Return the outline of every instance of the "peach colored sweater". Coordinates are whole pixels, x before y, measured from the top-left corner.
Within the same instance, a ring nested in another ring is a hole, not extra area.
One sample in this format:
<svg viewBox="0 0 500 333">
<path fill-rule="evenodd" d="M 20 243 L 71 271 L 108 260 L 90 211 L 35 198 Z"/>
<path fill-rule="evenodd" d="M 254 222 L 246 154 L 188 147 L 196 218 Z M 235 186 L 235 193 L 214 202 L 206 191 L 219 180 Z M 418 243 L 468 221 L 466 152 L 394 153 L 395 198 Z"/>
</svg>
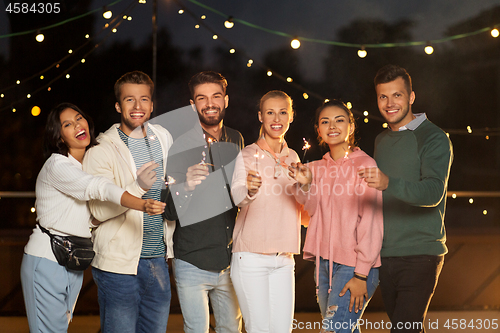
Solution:
<svg viewBox="0 0 500 333">
<path fill-rule="evenodd" d="M 294 196 L 296 181 L 288 176 L 288 170 L 282 165 L 277 165 L 276 160 L 254 143 L 244 148 L 240 153 L 236 162 L 235 171 L 233 175 L 232 192 L 234 203 L 241 208 L 236 221 L 233 236 L 233 252 L 275 253 L 280 252 L 286 252 L 296 254 L 300 253 L 300 206 Z M 247 190 L 246 181 L 248 170 L 257 170 L 262 178 L 262 186 L 254 196 L 250 197 Z M 285 165 L 299 161 L 297 153 L 285 145 L 279 157 L 287 156 L 284 160 Z M 274 179 L 276 170 L 280 175 Z"/>
</svg>

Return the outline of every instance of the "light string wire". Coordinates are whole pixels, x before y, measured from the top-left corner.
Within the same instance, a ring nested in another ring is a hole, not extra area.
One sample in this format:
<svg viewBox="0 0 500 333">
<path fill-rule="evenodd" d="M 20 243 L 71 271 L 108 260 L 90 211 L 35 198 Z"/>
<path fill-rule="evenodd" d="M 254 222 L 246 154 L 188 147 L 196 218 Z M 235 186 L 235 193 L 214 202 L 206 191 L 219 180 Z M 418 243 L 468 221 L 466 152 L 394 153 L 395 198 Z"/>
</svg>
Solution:
<svg viewBox="0 0 500 333">
<path fill-rule="evenodd" d="M 386 48 L 403 47 L 414 46 L 444 43 L 453 40 L 465 38 L 483 33 L 492 29 L 492 27 L 485 27 L 476 31 L 459 34 L 439 39 L 420 41 L 416 41 L 392 43 L 362 44 L 335 41 L 312 38 L 304 37 L 291 34 L 263 27 L 241 19 L 235 18 L 196 0 L 185 0 L 225 18 L 231 17 L 234 23 L 240 23 L 249 27 L 277 35 L 289 38 L 296 38 L 302 41 L 345 47 L 362 48 Z M 496 28 L 500 23 L 492 25 Z"/>
</svg>

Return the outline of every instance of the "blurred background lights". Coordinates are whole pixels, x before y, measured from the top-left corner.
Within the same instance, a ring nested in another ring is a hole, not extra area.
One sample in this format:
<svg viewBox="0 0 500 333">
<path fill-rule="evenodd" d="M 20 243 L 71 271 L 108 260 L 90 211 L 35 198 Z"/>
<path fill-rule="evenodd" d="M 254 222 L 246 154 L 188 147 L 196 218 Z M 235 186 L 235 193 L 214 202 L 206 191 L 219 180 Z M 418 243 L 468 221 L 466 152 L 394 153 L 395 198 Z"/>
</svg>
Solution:
<svg viewBox="0 0 500 333">
<path fill-rule="evenodd" d="M 347 102 L 346 105 L 348 108 L 348 109 L 352 109 L 352 103 L 351 102 Z"/>
<path fill-rule="evenodd" d="M 81 63 L 85 63 L 85 59 L 81 59 Z"/>
<path fill-rule="evenodd" d="M 40 107 L 36 106 L 33 106 L 31 110 L 31 112 L 32 116 L 36 116 L 35 117 L 40 115 L 41 111 Z"/>
<path fill-rule="evenodd" d="M 272 71 L 268 70 L 267 73 L 268 76 L 272 76 L 273 75 Z"/>
<path fill-rule="evenodd" d="M 232 54 L 235 53 L 235 49 L 233 48 L 228 51 Z"/>
<path fill-rule="evenodd" d="M 201 19 L 205 20 L 203 19 L 206 19 L 206 15 L 202 15 L 201 18 Z"/>
<path fill-rule="evenodd" d="M 469 201 L 470 204 L 473 204 L 474 201 L 473 198 L 470 198 Z"/>
<path fill-rule="evenodd" d="M 496 38 L 500 35 L 500 31 L 496 28 L 495 28 L 491 30 L 491 36 L 495 38 Z"/>
<path fill-rule="evenodd" d="M 429 55 L 431 55 L 434 51 L 433 47 L 431 45 L 427 45 L 424 49 L 424 52 Z"/>
<path fill-rule="evenodd" d="M 16 83 L 17 84 L 19 85 L 21 82 L 20 80 L 17 80 Z"/>
<path fill-rule="evenodd" d="M 66 78 L 69 79 L 70 78 L 70 74 L 66 74 Z"/>
<path fill-rule="evenodd" d="M 113 31 L 111 32 L 116 33 L 117 31 L 117 29 L 115 28 L 111 30 Z"/>
<path fill-rule="evenodd" d="M 455 193 L 453 193 L 452 196 L 453 199 L 456 199 L 457 198 L 457 194 Z"/>
<path fill-rule="evenodd" d="M 388 128 L 388 123 L 383 123 L 382 126 L 384 128 Z"/>
<path fill-rule="evenodd" d="M 73 52 L 72 48 L 71 50 L 70 48 L 68 51 L 69 54 L 72 54 Z"/>
<path fill-rule="evenodd" d="M 324 103 L 328 103 L 330 100 L 329 99 L 325 99 L 324 102 Z"/>
<path fill-rule="evenodd" d="M 36 211 L 35 207 L 31 207 L 30 211 L 33 213 L 37 212 Z"/>
<path fill-rule="evenodd" d="M 365 110 L 363 113 L 363 114 L 365 117 L 369 115 L 368 111 Z"/>
<path fill-rule="evenodd" d="M 199 29 L 200 27 L 200 25 L 196 24 L 195 27 L 195 29 Z"/>
<path fill-rule="evenodd" d="M 487 210 L 483 210 L 483 215 L 487 215 L 488 211 L 487 213 Z"/>
<path fill-rule="evenodd" d="M 306 99 L 310 98 L 309 97 L 309 95 L 308 94 L 304 92 L 303 94 L 303 98 Z"/>
<path fill-rule="evenodd" d="M 27 94 L 27 97 L 28 99 L 31 98 L 31 94 Z"/>
<path fill-rule="evenodd" d="M 286 81 L 287 79 L 287 83 L 288 81 L 289 83 L 293 81 L 294 80 L 290 77 L 287 77 Z"/>
<path fill-rule="evenodd" d="M 212 38 L 215 40 L 218 39 L 218 35 L 214 34 Z"/>
<path fill-rule="evenodd" d="M 368 123 L 369 121 L 369 119 L 368 118 L 364 118 L 364 123 Z"/>
<path fill-rule="evenodd" d="M 184 10 L 183 9 L 179 9 L 178 14 L 183 14 L 184 12 Z"/>
<path fill-rule="evenodd" d="M 85 36 L 86 39 L 90 38 L 90 36 L 91 35 L 87 34 Z"/>
<path fill-rule="evenodd" d="M 2 94 L 4 93 L 0 94 L 0 98 L 4 98 L 4 94 Z"/>
<path fill-rule="evenodd" d="M 294 38 L 291 42 L 291 44 L 290 44 L 293 49 L 298 49 L 301 45 L 300 41 L 296 38 Z"/>
</svg>

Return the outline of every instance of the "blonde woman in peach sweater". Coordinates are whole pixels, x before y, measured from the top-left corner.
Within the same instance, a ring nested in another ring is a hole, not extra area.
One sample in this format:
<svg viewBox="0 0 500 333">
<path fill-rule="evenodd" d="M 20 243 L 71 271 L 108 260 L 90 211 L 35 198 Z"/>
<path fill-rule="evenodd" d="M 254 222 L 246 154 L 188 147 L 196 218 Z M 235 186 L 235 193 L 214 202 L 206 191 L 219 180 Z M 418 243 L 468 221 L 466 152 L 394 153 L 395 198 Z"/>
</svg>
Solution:
<svg viewBox="0 0 500 333">
<path fill-rule="evenodd" d="M 340 333 L 358 332 L 357 321 L 361 316 L 379 283 L 379 275 L 378 268 L 381 264 L 380 253 L 383 235 L 382 192 L 369 187 L 358 175 L 358 169 L 366 167 L 375 167 L 376 163 L 372 158 L 354 145 L 354 134 L 355 126 L 353 114 L 340 100 L 332 100 L 322 105 L 316 112 L 316 129 L 321 142 L 329 146 L 329 151 L 321 160 L 310 163 L 306 166 L 293 164 L 292 168 L 296 167 L 303 172 L 296 178 L 303 188 L 298 192 L 297 200 L 303 204 L 311 217 L 304 245 L 304 259 L 316 260 L 316 278 L 317 298 L 323 319 L 322 324 L 324 331 Z M 304 178 L 302 174 L 310 174 L 312 170 L 313 180 Z"/>
<path fill-rule="evenodd" d="M 287 146 L 284 137 L 293 119 L 292 99 L 283 91 L 270 91 L 261 98 L 258 116 L 262 124 L 261 135 L 257 142 L 246 147 L 242 150 L 237 161 L 233 178 L 232 194 L 235 204 L 241 208 L 236 221 L 233 236 L 233 253 L 231 265 L 231 277 L 238 299 L 247 332 L 291 332 L 294 309 L 294 270 L 295 264 L 293 255 L 300 253 L 300 206 L 296 201 L 294 195 L 296 181 L 288 175 L 288 166 L 299 161 L 298 154 Z"/>
</svg>

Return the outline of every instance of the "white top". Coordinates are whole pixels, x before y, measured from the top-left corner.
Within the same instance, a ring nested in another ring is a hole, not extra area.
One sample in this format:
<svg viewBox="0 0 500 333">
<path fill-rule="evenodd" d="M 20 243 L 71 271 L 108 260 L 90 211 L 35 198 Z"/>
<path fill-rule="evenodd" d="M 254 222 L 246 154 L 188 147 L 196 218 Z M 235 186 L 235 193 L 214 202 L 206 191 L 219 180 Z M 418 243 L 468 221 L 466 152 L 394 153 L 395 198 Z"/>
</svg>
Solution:
<svg viewBox="0 0 500 333">
<path fill-rule="evenodd" d="M 36 200 L 35 205 L 37 213 L 37 222 L 52 233 L 60 235 L 71 235 L 90 238 L 90 223 L 92 219 L 90 211 L 86 202 L 91 199 L 105 200 L 120 204 L 121 198 L 125 190 L 115 185 L 109 180 L 103 177 L 95 177 L 90 175 L 82 170 L 82 165 L 71 155 L 66 156 L 54 153 L 47 160 L 43 166 L 37 178 L 36 185 Z M 35 256 L 45 258 L 56 261 L 51 249 L 49 236 L 41 232 L 37 224 L 25 248 L 25 253 Z"/>
</svg>

